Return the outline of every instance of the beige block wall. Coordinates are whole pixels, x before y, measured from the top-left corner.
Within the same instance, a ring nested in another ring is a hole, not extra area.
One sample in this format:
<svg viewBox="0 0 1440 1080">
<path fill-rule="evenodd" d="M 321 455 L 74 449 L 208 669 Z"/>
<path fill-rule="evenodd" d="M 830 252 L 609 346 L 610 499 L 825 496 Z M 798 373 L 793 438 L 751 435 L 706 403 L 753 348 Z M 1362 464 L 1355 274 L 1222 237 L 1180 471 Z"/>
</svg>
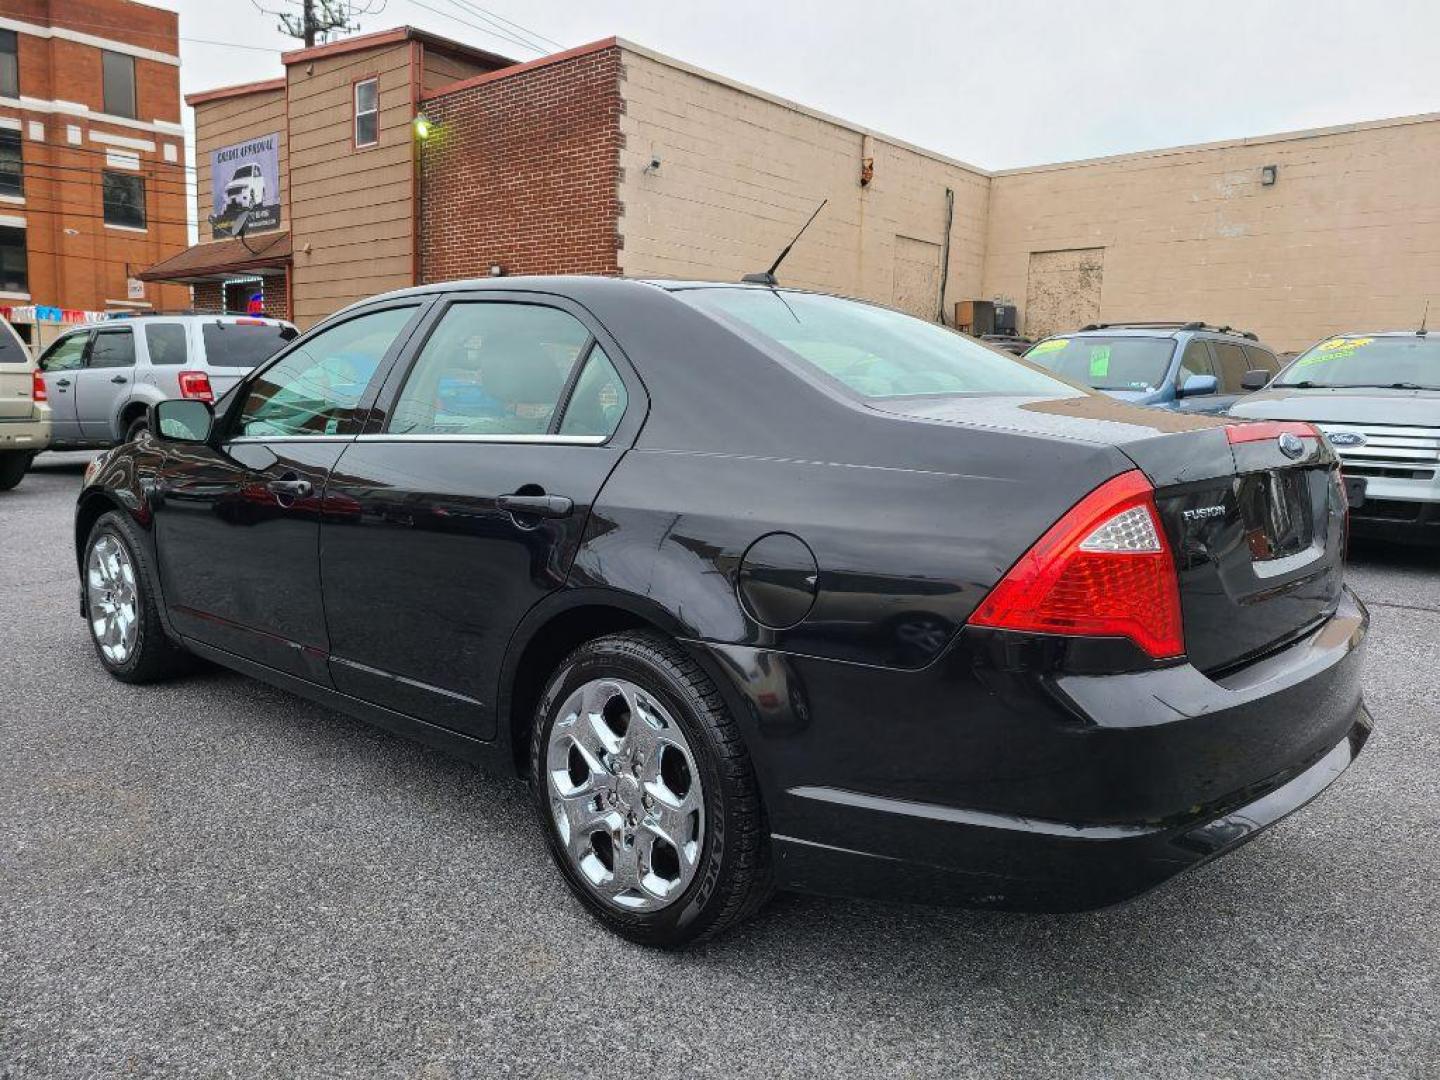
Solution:
<svg viewBox="0 0 1440 1080">
<path fill-rule="evenodd" d="M 284 89 L 277 89 L 199 103 L 194 107 L 196 142 L 198 237 L 201 244 L 214 240 L 207 219 L 212 210 L 212 194 L 211 155 L 214 150 L 253 138 L 278 133 L 278 172 L 282 186 L 282 231 L 289 228 L 288 149 L 286 134 L 286 110 Z"/>
<path fill-rule="evenodd" d="M 304 329 L 357 299 L 414 284 L 416 264 L 414 142 L 412 125 L 420 75 L 418 43 L 404 42 L 292 64 L 287 67 L 290 153 L 290 202 L 294 251 L 292 291 L 295 321 Z M 353 147 L 353 82 L 373 76 L 379 77 L 379 145 L 365 150 Z"/>
<path fill-rule="evenodd" d="M 824 197 L 831 200 L 777 274 L 784 283 L 929 308 L 919 314 L 935 315 L 916 285 L 928 279 L 916 259 L 934 258 L 937 273 L 945 221 L 945 188 L 955 191 L 946 312 L 953 314 L 953 301 L 977 296 L 982 276 L 989 180 L 981 171 L 918 150 L 623 43 L 620 266 L 625 276 L 738 280 L 743 273 L 764 270 Z M 860 185 L 862 157 L 874 155 L 874 179 L 867 188 Z M 646 171 L 652 156 L 660 158 L 660 168 Z"/>
<path fill-rule="evenodd" d="M 982 296 L 1011 298 L 1020 305 L 1023 322 L 1031 252 L 1104 247 L 1100 316 L 1104 320 L 1193 318 L 1250 329 L 1281 351 L 1299 349 L 1334 331 L 1409 327 L 1417 325 L 1427 297 L 1440 301 L 1440 117 L 1413 118 L 1000 173 L 993 177 Z M 1270 163 L 1279 167 L 1277 184 L 1261 186 L 1261 168 Z"/>
</svg>

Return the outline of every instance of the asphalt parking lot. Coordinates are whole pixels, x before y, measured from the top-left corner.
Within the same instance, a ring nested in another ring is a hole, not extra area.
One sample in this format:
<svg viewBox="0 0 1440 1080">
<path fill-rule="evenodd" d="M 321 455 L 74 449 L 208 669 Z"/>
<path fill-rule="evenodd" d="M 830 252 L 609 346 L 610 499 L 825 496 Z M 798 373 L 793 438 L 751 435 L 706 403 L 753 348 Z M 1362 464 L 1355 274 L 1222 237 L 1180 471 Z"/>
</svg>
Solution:
<svg viewBox="0 0 1440 1080">
<path fill-rule="evenodd" d="M 69 519 L 85 455 L 45 455 L 0 511 L 0 1078 L 141 1077 L 402 1077 L 420 1080 L 504 1076 L 1440 1077 L 1440 554 L 1367 546 L 1354 552 L 1352 581 L 1374 614 L 1367 692 L 1379 728 L 1362 759 L 1320 800 L 1240 851 L 1129 905 L 1089 915 L 1040 918 L 784 896 L 739 931 L 684 954 L 655 954 L 607 936 L 573 902 L 550 864 L 521 787 L 241 677 L 213 670 L 167 686 L 131 689 L 102 674 L 77 613 Z"/>
</svg>

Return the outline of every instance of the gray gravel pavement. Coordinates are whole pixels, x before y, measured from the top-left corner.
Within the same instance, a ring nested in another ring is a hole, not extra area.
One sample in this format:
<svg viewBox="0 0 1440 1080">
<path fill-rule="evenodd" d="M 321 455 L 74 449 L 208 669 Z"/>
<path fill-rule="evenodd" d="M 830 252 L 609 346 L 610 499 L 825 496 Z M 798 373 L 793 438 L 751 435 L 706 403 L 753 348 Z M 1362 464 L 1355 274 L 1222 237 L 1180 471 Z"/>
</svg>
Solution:
<svg viewBox="0 0 1440 1080">
<path fill-rule="evenodd" d="M 572 902 L 546 854 L 520 787 L 234 674 L 212 672 L 160 687 L 129 688 L 103 675 L 77 615 L 69 520 L 84 456 L 46 455 L 0 508 L 0 1078 L 145 1077 L 731 1077 L 1440 1077 L 1440 558 L 1370 547 L 1358 551 L 1352 577 L 1375 615 L 1367 693 L 1380 728 L 1359 763 L 1320 800 L 1245 848 L 1142 899 L 1098 914 L 1041 918 L 782 896 L 757 919 L 720 940 L 682 955 L 655 954 L 608 937 Z"/>
</svg>

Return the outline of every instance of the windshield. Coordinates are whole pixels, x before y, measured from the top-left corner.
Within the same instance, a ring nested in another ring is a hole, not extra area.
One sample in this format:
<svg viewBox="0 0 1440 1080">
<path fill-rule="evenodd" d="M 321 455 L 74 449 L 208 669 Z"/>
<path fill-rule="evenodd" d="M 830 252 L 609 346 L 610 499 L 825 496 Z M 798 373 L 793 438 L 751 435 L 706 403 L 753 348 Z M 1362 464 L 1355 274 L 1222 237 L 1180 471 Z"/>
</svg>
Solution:
<svg viewBox="0 0 1440 1080">
<path fill-rule="evenodd" d="M 963 335 L 917 318 L 862 302 L 822 295 L 769 289 L 707 288 L 680 291 L 677 295 L 690 304 L 760 338 L 863 397 L 873 399 L 956 394 L 1075 395 L 1078 389 Z"/>
<path fill-rule="evenodd" d="M 1392 336 L 1342 335 L 1323 341 L 1303 354 L 1280 375 L 1273 385 L 1282 386 L 1353 387 L 1418 387 L 1440 390 L 1440 340 L 1416 335 Z"/>
<path fill-rule="evenodd" d="M 1172 338 L 1128 336 L 1087 336 L 1070 338 L 1060 337 L 1041 341 L 1025 354 L 1026 359 L 1071 380 L 1102 390 L 1152 391 L 1165 382 L 1176 343 Z"/>
<path fill-rule="evenodd" d="M 206 363 L 211 367 L 252 369 L 275 353 L 282 345 L 298 336 L 298 330 L 282 324 L 262 322 L 258 321 L 210 322 L 203 324 L 202 333 L 205 346 Z"/>
</svg>

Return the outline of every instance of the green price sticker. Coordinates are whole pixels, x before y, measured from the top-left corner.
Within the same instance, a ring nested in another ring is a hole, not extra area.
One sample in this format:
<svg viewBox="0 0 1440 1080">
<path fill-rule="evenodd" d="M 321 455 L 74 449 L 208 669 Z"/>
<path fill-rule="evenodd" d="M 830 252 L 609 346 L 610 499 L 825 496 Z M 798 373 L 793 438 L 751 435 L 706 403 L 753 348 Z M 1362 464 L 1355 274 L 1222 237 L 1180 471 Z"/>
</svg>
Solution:
<svg viewBox="0 0 1440 1080">
<path fill-rule="evenodd" d="M 1089 356 L 1089 375 L 1093 378 L 1103 378 L 1108 376 L 1109 370 L 1111 349 L 1108 345 L 1092 347 Z"/>
</svg>

